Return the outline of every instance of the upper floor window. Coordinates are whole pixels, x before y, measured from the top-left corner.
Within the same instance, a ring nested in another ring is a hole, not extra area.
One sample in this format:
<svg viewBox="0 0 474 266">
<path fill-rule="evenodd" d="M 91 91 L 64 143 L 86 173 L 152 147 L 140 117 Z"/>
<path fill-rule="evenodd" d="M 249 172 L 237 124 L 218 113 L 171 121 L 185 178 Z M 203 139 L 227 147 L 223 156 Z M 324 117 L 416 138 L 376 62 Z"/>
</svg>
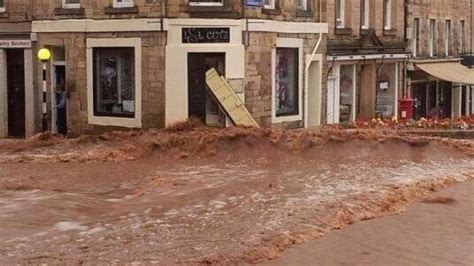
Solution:
<svg viewBox="0 0 474 266">
<path fill-rule="evenodd" d="M 275 1 L 277 0 L 264 0 L 264 8 L 269 9 L 275 9 L 276 7 Z"/>
<path fill-rule="evenodd" d="M 223 1 L 225 0 L 190 0 L 189 3 L 190 6 L 223 6 Z"/>
<path fill-rule="evenodd" d="M 414 34 L 412 51 L 412 55 L 415 57 L 417 57 L 420 52 L 420 20 L 419 18 L 415 18 L 414 21 Z"/>
<path fill-rule="evenodd" d="M 450 55 L 450 47 L 451 29 L 451 22 L 450 20 L 446 20 L 445 27 L 445 55 L 448 56 Z"/>
<path fill-rule="evenodd" d="M 5 0 L 0 0 L 0 12 L 5 12 L 6 11 L 5 4 Z"/>
<path fill-rule="evenodd" d="M 62 7 L 65 8 L 80 8 L 80 0 L 62 0 Z M 0 0 L 1 1 L 3 0 Z"/>
<path fill-rule="evenodd" d="M 345 26 L 345 0 L 336 0 L 336 28 L 344 28 Z"/>
<path fill-rule="evenodd" d="M 113 7 L 115 8 L 119 8 L 134 7 L 134 0 L 113 0 Z"/>
<path fill-rule="evenodd" d="M 430 19 L 429 36 L 429 53 L 430 57 L 434 57 L 436 54 L 436 20 L 434 19 Z"/>
<path fill-rule="evenodd" d="M 369 27 L 369 23 L 370 5 L 370 0 L 361 0 L 361 28 L 364 29 L 368 29 Z"/>
<path fill-rule="evenodd" d="M 392 26 L 391 24 L 392 16 L 392 0 L 383 0 L 383 9 L 384 25 L 384 29 L 386 30 L 390 30 Z"/>
<path fill-rule="evenodd" d="M 298 0 L 298 9 L 303 10 L 308 10 L 308 0 Z"/>
<path fill-rule="evenodd" d="M 459 51 L 460 53 L 464 53 L 465 51 L 465 21 L 463 20 L 460 21 L 459 36 Z"/>
</svg>

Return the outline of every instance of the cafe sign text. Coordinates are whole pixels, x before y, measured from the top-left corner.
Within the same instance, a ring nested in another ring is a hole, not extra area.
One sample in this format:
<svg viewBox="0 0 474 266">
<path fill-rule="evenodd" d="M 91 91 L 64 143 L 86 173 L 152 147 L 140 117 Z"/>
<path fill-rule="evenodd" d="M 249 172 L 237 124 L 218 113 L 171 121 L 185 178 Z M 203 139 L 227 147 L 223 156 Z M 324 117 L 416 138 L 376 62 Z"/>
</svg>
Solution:
<svg viewBox="0 0 474 266">
<path fill-rule="evenodd" d="M 230 43 L 230 28 L 182 28 L 182 43 Z"/>
</svg>

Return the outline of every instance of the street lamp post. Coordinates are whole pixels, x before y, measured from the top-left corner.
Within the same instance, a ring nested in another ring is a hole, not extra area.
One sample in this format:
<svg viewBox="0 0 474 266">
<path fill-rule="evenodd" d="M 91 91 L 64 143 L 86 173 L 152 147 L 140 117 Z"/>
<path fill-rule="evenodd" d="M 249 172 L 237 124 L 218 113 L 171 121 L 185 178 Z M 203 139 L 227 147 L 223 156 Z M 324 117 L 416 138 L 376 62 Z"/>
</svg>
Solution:
<svg viewBox="0 0 474 266">
<path fill-rule="evenodd" d="M 43 114 L 42 121 L 42 132 L 46 132 L 48 130 L 47 109 L 47 103 L 46 99 L 47 89 L 47 76 L 46 72 L 47 68 L 47 63 L 50 59 L 51 58 L 51 54 L 49 50 L 45 48 L 43 48 L 38 51 L 38 57 L 39 59 L 42 63 L 42 76 L 43 80 L 42 101 L 42 110 Z"/>
</svg>

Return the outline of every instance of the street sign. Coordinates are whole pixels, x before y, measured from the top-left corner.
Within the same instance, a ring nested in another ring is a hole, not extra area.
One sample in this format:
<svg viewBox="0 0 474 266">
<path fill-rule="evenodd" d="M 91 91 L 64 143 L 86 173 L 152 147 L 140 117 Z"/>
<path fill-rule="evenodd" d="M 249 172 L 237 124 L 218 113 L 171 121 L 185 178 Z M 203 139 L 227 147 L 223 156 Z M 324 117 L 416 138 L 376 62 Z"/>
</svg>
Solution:
<svg viewBox="0 0 474 266">
<path fill-rule="evenodd" d="M 32 47 L 32 43 L 31 40 L 0 40 L 0 48 L 4 49 L 7 48 L 30 48 Z"/>
<path fill-rule="evenodd" d="M 245 3 L 246 7 L 262 7 L 263 5 L 263 0 L 246 0 Z"/>
</svg>

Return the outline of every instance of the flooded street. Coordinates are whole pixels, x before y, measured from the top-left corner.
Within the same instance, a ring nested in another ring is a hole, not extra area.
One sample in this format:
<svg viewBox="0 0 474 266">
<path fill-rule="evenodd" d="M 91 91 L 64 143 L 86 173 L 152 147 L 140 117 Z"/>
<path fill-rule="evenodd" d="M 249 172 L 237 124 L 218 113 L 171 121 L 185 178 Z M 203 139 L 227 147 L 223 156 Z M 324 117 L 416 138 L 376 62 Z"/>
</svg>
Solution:
<svg viewBox="0 0 474 266">
<path fill-rule="evenodd" d="M 424 139 L 413 139 L 387 134 L 365 136 L 360 133 L 340 132 L 336 139 L 326 133 L 259 132 L 250 134 L 245 131 L 191 133 L 168 133 L 146 134 L 123 140 L 95 140 L 83 143 L 59 140 L 52 146 L 29 144 L 20 150 L 13 150 L 11 144 L 0 145 L 0 264 L 35 263 L 62 263 L 70 264 L 112 262 L 128 263 L 137 262 L 163 264 L 186 263 L 212 263 L 259 262 L 278 257 L 282 250 L 294 244 L 318 237 L 357 221 L 400 212 L 412 201 L 458 182 L 474 178 L 474 161 L 471 156 L 472 144 L 462 142 L 432 141 Z"/>
</svg>

